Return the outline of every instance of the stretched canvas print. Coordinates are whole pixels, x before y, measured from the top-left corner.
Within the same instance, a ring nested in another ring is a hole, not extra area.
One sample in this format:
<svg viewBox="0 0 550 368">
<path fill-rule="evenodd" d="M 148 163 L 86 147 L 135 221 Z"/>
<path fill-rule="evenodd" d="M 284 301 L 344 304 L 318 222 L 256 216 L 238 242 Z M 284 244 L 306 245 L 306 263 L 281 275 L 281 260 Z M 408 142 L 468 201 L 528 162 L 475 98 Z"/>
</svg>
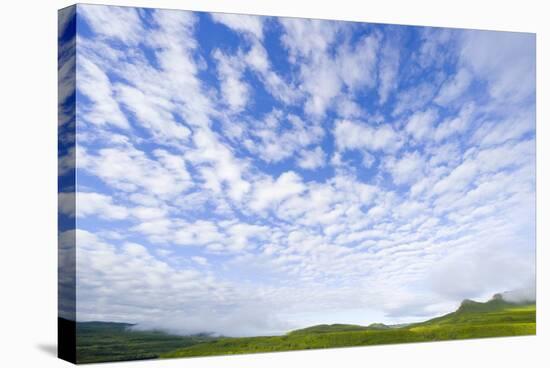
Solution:
<svg viewBox="0 0 550 368">
<path fill-rule="evenodd" d="M 76 363 L 222 355 L 535 334 L 535 34 L 443 28 L 78 4 L 59 11 L 59 356 Z"/>
</svg>

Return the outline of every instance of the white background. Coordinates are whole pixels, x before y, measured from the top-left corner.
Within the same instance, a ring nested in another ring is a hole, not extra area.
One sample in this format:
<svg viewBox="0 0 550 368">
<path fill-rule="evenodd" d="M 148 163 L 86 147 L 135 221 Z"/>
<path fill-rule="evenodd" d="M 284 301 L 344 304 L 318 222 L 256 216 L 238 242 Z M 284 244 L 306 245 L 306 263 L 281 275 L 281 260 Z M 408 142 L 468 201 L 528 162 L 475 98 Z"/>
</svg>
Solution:
<svg viewBox="0 0 550 368">
<path fill-rule="evenodd" d="M 57 260 L 56 215 L 57 207 L 56 184 L 56 141 L 57 61 L 56 57 L 57 9 L 72 4 L 68 1 L 4 1 L 0 10 L 0 221 L 0 367 L 63 367 L 71 365 L 56 358 L 56 264 Z M 545 249 L 549 238 L 548 205 L 548 172 L 543 167 L 548 161 L 549 143 L 548 128 L 545 124 L 549 113 L 548 103 L 550 31 L 545 1 L 473 1 L 383 0 L 375 1 L 339 0 L 330 2 L 287 0 L 245 0 L 131 1 L 89 1 L 97 3 L 293 16 L 368 21 L 373 22 L 537 32 L 537 200 L 538 332 L 536 337 L 524 337 L 367 347 L 315 351 L 122 363 L 124 367 L 295 367 L 371 366 L 444 367 L 548 367 L 550 343 L 548 282 L 549 252 Z"/>
</svg>

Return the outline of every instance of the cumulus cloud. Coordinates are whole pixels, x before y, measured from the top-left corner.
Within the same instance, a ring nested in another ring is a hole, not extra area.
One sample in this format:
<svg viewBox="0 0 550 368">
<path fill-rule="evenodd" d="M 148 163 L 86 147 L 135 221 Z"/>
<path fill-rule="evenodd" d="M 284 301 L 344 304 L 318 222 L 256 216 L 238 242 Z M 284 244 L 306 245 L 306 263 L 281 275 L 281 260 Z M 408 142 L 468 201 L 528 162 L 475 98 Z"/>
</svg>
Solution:
<svg viewBox="0 0 550 368">
<path fill-rule="evenodd" d="M 299 60 L 300 78 L 300 87 L 308 97 L 305 106 L 305 112 L 317 117 L 323 116 L 328 108 L 333 104 L 344 88 L 354 91 L 358 89 L 373 87 L 376 80 L 376 74 L 377 52 L 379 48 L 379 38 L 374 34 L 363 36 L 356 43 L 346 42 L 338 46 L 334 57 L 327 51 L 339 35 L 339 24 L 335 22 L 303 19 L 288 19 L 284 18 L 280 20 L 285 32 L 281 38 L 289 53 L 289 61 L 294 64 Z"/>
<path fill-rule="evenodd" d="M 127 129 L 129 125 L 127 118 L 122 112 L 118 103 L 113 96 L 113 87 L 108 76 L 98 65 L 84 57 L 80 57 L 77 68 L 78 77 L 78 90 L 92 101 L 93 105 L 83 110 L 79 115 L 91 123 L 100 125 L 107 124 L 111 124 L 120 128 Z"/>
<path fill-rule="evenodd" d="M 77 217 L 85 217 L 91 215 L 96 215 L 106 219 L 119 220 L 127 218 L 129 214 L 128 210 L 125 206 L 116 205 L 111 197 L 98 193 L 82 192 L 78 192 L 76 196 L 76 203 Z M 62 207 L 60 211 L 64 211 Z M 63 193 L 59 194 L 63 196 Z"/>
<path fill-rule="evenodd" d="M 244 59 L 250 69 L 258 74 L 268 92 L 277 99 L 286 104 L 294 104 L 302 98 L 300 93 L 293 84 L 274 70 L 269 58 L 268 53 L 260 42 L 254 42 L 248 52 L 244 57 Z"/>
<path fill-rule="evenodd" d="M 223 24 L 233 30 L 238 32 L 249 33 L 260 40 L 263 36 L 262 22 L 263 23 L 262 17 L 258 16 L 244 15 L 239 15 L 223 13 L 213 13 L 211 14 L 213 21 Z"/>
<path fill-rule="evenodd" d="M 197 166 L 203 180 L 206 188 L 216 193 L 221 193 L 224 184 L 229 186 L 228 195 L 235 200 L 240 200 L 250 189 L 250 183 L 242 177 L 246 164 L 235 159 L 232 150 L 218 140 L 215 134 L 207 128 L 196 132 L 193 138 L 196 149 L 187 154 L 187 158 Z"/>
<path fill-rule="evenodd" d="M 520 101 L 533 95 L 535 88 L 535 35 L 527 33 L 505 32 L 483 32 L 471 30 L 462 33 L 460 55 L 462 63 L 471 69 L 479 78 L 488 82 L 490 95 L 501 103 Z"/>
<path fill-rule="evenodd" d="M 136 9 L 129 7 L 120 7 L 114 6 L 110 7 L 100 6 L 89 5 L 77 7 L 78 14 L 83 16 L 97 34 L 103 37 L 116 39 L 125 43 L 134 44 L 140 40 L 144 31 Z"/>
<path fill-rule="evenodd" d="M 469 71 L 463 68 L 450 78 L 443 84 L 438 93 L 434 101 L 438 104 L 444 106 L 456 99 L 468 88 L 471 82 L 471 75 Z"/>
<path fill-rule="evenodd" d="M 403 141 L 399 134 L 395 131 L 391 125 L 385 124 L 374 126 L 364 123 L 345 120 L 340 120 L 335 123 L 334 130 L 334 134 L 337 146 L 344 151 L 348 149 L 363 149 L 377 151 L 395 152 L 402 145 Z"/>
<path fill-rule="evenodd" d="M 275 110 L 265 116 L 263 120 L 251 124 L 250 131 L 250 135 L 262 144 L 258 144 L 251 140 L 245 143 L 246 147 L 252 152 L 258 154 L 261 159 L 267 162 L 278 162 L 288 158 L 305 149 L 309 146 L 313 144 L 319 143 L 325 132 L 319 125 L 312 122 L 307 122 L 295 115 L 289 115 L 285 118 L 281 111 Z"/>
<path fill-rule="evenodd" d="M 190 129 L 175 120 L 171 111 L 172 105 L 165 102 L 164 100 L 155 98 L 147 95 L 141 90 L 125 85 L 118 84 L 112 88 L 116 91 L 118 99 L 123 106 L 134 114 L 138 122 L 159 139 L 172 140 L 186 140 L 190 134 Z"/>
<path fill-rule="evenodd" d="M 185 160 L 180 156 L 174 155 L 164 150 L 158 149 L 152 152 L 150 156 L 144 152 L 128 145 L 101 149 L 97 154 L 83 152 L 78 162 L 81 164 L 80 169 L 90 172 L 108 184 L 125 192 L 133 192 L 141 189 L 149 193 L 160 196 L 172 196 L 186 190 L 192 185 L 189 174 L 186 168 Z"/>
<path fill-rule="evenodd" d="M 473 103 L 469 103 L 464 105 L 461 109 L 456 117 L 446 119 L 438 125 L 434 132 L 433 137 L 436 141 L 441 141 L 454 134 L 461 133 L 468 128 L 471 122 L 472 115 L 475 109 L 475 105 Z"/>
<path fill-rule="evenodd" d="M 535 129 L 534 121 L 535 121 L 534 117 L 531 112 L 520 112 L 518 113 L 509 115 L 505 118 L 494 120 L 485 121 L 477 130 L 473 137 L 473 141 L 479 142 L 480 145 L 485 146 L 489 146 L 517 140 L 523 138 L 526 134 L 533 133 Z"/>
<path fill-rule="evenodd" d="M 417 112 L 412 115 L 409 119 L 405 128 L 406 132 L 408 132 L 416 141 L 420 141 L 427 138 L 431 137 L 433 133 L 435 122 L 438 118 L 438 114 L 437 110 L 433 109 L 428 109 L 428 110 Z"/>
<path fill-rule="evenodd" d="M 231 110 L 237 112 L 243 109 L 247 104 L 249 96 L 249 89 L 246 83 L 242 79 L 243 67 L 236 57 L 231 57 L 218 50 L 214 51 L 214 57 L 218 63 L 218 72 L 221 83 L 221 91 L 224 99 Z"/>
<path fill-rule="evenodd" d="M 250 207 L 255 210 L 263 210 L 272 205 L 276 205 L 286 198 L 295 194 L 299 194 L 306 189 L 299 175 L 291 171 L 282 174 L 275 180 L 268 178 L 257 183 L 253 199 L 251 202 Z"/>
<path fill-rule="evenodd" d="M 396 93 L 396 101 L 392 113 L 393 116 L 398 116 L 405 113 L 416 112 L 420 112 L 428 103 L 432 101 L 437 91 L 433 84 L 426 82 L 419 82 L 419 83 L 402 90 Z"/>
<path fill-rule="evenodd" d="M 307 151 L 302 151 L 299 158 L 298 166 L 304 169 L 308 169 L 310 170 L 318 168 L 324 166 L 326 156 L 322 148 L 318 146 L 315 149 Z"/>
<path fill-rule="evenodd" d="M 388 159 L 386 166 L 388 170 L 391 174 L 394 182 L 399 185 L 413 182 L 423 176 L 425 161 L 421 155 L 417 151 L 405 153 L 401 158 L 395 159 Z"/>
<path fill-rule="evenodd" d="M 379 63 L 378 77 L 380 82 L 378 89 L 379 101 L 381 105 L 385 104 L 391 92 L 397 88 L 398 82 L 397 78 L 398 74 L 400 53 L 399 55 L 399 49 L 387 41 L 382 48 Z"/>
</svg>

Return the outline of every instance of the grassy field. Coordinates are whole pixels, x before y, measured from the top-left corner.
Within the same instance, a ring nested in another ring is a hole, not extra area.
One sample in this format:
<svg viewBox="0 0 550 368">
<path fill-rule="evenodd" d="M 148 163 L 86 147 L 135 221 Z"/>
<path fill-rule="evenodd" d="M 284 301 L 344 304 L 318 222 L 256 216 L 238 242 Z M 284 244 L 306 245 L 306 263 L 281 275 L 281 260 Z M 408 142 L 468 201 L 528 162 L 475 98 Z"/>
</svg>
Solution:
<svg viewBox="0 0 550 368">
<path fill-rule="evenodd" d="M 326 325 L 319 325 L 293 331 L 281 336 L 268 336 L 241 338 L 221 337 L 213 337 L 205 335 L 185 336 L 170 335 L 159 331 L 140 331 L 133 329 L 131 324 L 100 322 L 77 322 L 77 363 L 84 363 L 146 359 L 205 356 L 329 348 L 401 343 L 525 335 L 536 334 L 536 304 L 510 304 L 499 298 L 494 298 L 486 303 L 482 303 L 466 300 L 455 312 L 426 321 L 407 325 L 392 326 L 376 323 L 366 326 L 340 324 Z"/>
<path fill-rule="evenodd" d="M 515 305 L 499 300 L 492 300 L 486 303 L 480 303 L 465 301 L 457 311 L 444 316 L 427 321 L 396 328 L 379 324 L 368 327 L 352 325 L 321 325 L 291 332 L 283 336 L 254 337 L 246 338 L 221 338 L 204 343 L 182 348 L 168 353 L 161 354 L 161 358 L 167 358 L 252 353 L 357 346 L 464 339 L 509 336 L 531 335 L 536 333 L 536 305 Z"/>
<path fill-rule="evenodd" d="M 207 336 L 180 336 L 170 335 L 160 331 L 139 331 L 132 329 L 132 324 L 104 322 L 77 322 L 77 363 L 86 363 L 149 359 L 158 358 L 161 353 L 165 353 L 183 347 L 204 342 L 211 338 Z"/>
</svg>

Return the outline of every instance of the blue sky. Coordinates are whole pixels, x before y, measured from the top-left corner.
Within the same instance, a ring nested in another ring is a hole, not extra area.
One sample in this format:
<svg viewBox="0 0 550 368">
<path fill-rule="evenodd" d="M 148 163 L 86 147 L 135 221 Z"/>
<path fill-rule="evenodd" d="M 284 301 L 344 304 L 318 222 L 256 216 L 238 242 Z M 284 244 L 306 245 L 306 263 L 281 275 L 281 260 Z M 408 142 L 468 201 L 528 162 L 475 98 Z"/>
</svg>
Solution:
<svg viewBox="0 0 550 368">
<path fill-rule="evenodd" d="M 145 9 L 78 4 L 76 14 L 76 210 L 69 205 L 75 194 L 60 193 L 61 215 L 76 218 L 77 228 L 60 234 L 77 238 L 77 319 L 82 320 L 117 320 L 184 333 L 212 332 L 235 336 L 271 334 L 319 323 L 410 322 L 450 311 L 464 298 L 486 298 L 496 292 L 511 290 L 533 291 L 535 273 L 535 36 L 530 34 Z M 75 15 L 67 13 L 60 21 L 64 24 Z M 61 115 L 61 126 L 72 119 Z"/>
</svg>

